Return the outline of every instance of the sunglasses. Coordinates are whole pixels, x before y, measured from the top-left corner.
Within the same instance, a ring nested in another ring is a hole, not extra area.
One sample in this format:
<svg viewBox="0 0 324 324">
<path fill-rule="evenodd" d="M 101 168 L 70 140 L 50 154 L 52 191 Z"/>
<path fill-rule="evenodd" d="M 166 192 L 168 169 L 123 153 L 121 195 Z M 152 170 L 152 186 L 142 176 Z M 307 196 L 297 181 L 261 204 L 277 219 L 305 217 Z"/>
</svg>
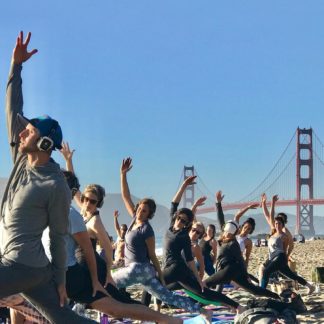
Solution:
<svg viewBox="0 0 324 324">
<path fill-rule="evenodd" d="M 191 231 L 199 235 L 200 237 L 203 233 L 198 230 L 199 229 L 193 228 L 192 227 Z"/>
<path fill-rule="evenodd" d="M 83 196 L 82 195 L 81 200 L 82 203 L 85 202 L 87 203 L 88 202 L 93 205 L 97 204 L 98 202 L 98 200 L 87 198 L 89 197 Z"/>
<path fill-rule="evenodd" d="M 188 221 L 185 219 L 179 216 L 177 216 L 177 220 L 182 224 L 186 226 L 187 224 L 188 226 Z"/>
</svg>

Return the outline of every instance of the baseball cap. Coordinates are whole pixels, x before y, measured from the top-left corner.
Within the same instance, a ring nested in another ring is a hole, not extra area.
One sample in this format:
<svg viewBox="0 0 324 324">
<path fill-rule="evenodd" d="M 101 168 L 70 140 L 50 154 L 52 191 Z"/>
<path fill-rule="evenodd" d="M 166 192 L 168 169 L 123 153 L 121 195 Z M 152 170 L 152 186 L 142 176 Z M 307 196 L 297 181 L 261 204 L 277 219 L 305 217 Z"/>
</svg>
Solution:
<svg viewBox="0 0 324 324">
<path fill-rule="evenodd" d="M 58 122 L 54 119 L 47 115 L 40 116 L 36 118 L 30 119 L 28 119 L 22 115 L 18 113 L 17 118 L 20 124 L 24 127 L 26 127 L 29 123 L 39 130 L 39 132 L 41 137 L 47 136 L 48 137 L 52 139 L 54 144 L 54 148 L 53 149 L 57 148 L 58 149 L 62 149 L 62 145 L 61 145 L 63 137 L 61 128 Z"/>
<path fill-rule="evenodd" d="M 226 232 L 234 235 L 238 229 L 239 228 L 239 224 L 235 221 L 230 221 L 226 222 L 226 223 L 224 227 L 224 232 Z"/>
</svg>

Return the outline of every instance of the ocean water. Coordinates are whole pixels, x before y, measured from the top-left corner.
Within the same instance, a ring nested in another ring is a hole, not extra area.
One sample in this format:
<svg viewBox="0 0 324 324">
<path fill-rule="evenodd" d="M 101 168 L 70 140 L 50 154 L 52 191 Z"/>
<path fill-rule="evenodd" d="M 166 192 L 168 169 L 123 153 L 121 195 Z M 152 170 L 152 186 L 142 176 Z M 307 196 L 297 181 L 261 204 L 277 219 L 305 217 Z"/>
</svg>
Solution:
<svg viewBox="0 0 324 324">
<path fill-rule="evenodd" d="M 155 247 L 156 255 L 158 256 L 162 256 L 163 252 L 163 247 L 162 249 L 163 243 L 163 236 L 157 236 L 156 238 L 155 236 L 156 248 Z"/>
</svg>

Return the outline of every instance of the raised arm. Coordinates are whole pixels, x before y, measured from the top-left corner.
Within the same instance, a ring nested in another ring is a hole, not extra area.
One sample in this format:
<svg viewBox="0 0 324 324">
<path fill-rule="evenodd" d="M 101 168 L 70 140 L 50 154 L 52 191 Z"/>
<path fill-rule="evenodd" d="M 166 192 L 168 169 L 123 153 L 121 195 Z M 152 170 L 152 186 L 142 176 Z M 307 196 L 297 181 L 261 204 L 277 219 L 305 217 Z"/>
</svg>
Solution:
<svg viewBox="0 0 324 324">
<path fill-rule="evenodd" d="M 74 175 L 75 173 L 73 165 L 73 155 L 75 151 L 74 148 L 72 151 L 70 148 L 68 142 L 62 142 L 62 148 L 60 151 L 65 161 L 66 165 L 66 170 L 72 172 Z M 82 209 L 81 194 L 80 190 L 78 190 L 74 195 L 74 200 L 80 209 Z"/>
<path fill-rule="evenodd" d="M 274 224 L 275 206 L 276 203 L 279 199 L 278 195 L 274 195 L 272 198 L 270 210 L 270 224 L 271 228 L 274 228 L 275 227 Z"/>
<path fill-rule="evenodd" d="M 102 247 L 105 253 L 106 268 L 106 281 L 104 287 L 106 287 L 108 283 L 112 283 L 114 286 L 115 284 L 111 276 L 111 268 L 113 261 L 113 249 L 110 240 L 103 224 L 99 215 L 97 215 L 96 217 L 95 215 L 93 226 L 90 225 L 92 230 L 95 232 L 97 238 L 100 242 L 100 244 Z"/>
<path fill-rule="evenodd" d="M 198 207 L 199 207 L 204 205 L 206 200 L 207 200 L 207 197 L 205 196 L 201 196 L 203 197 L 198 198 L 194 203 L 191 208 L 192 211 L 194 215 L 196 221 L 196 214 L 195 216 Z"/>
<path fill-rule="evenodd" d="M 193 185 L 196 178 L 196 176 L 189 176 L 189 177 L 185 179 L 177 192 L 173 198 L 172 202 L 178 204 L 180 203 L 182 196 L 185 190 L 189 185 Z"/>
<path fill-rule="evenodd" d="M 75 151 L 74 149 L 72 150 L 70 149 L 69 144 L 68 142 L 62 142 L 62 148 L 60 151 L 66 163 L 66 170 L 71 172 L 74 173 L 73 160 L 73 155 Z"/>
<path fill-rule="evenodd" d="M 121 233 L 119 224 L 118 219 L 119 214 L 118 210 L 115 210 L 114 213 L 114 224 L 115 230 L 119 238 L 120 236 L 121 238 Z"/>
<path fill-rule="evenodd" d="M 17 121 L 17 114 L 23 115 L 23 105 L 22 82 L 21 73 L 22 67 L 22 63 L 26 61 L 33 55 L 38 51 L 35 49 L 30 52 L 28 52 L 27 48 L 31 37 L 31 33 L 28 33 L 25 42 L 23 39 L 23 32 L 19 32 L 21 33 L 18 35 L 15 47 L 13 51 L 10 70 L 9 75 L 6 91 L 6 115 L 8 135 L 8 139 L 10 144 L 12 157 L 14 164 L 17 158 L 18 154 L 19 133 L 23 130 L 23 126 L 20 125 Z"/>
<path fill-rule="evenodd" d="M 123 159 L 122 164 L 120 169 L 121 183 L 121 192 L 123 201 L 128 212 L 132 217 L 134 216 L 135 206 L 131 198 L 131 196 L 127 180 L 127 172 L 131 171 L 132 165 L 132 159 L 129 157 L 125 159 Z"/>
<path fill-rule="evenodd" d="M 266 220 L 268 223 L 271 229 L 275 228 L 271 224 L 271 219 L 269 211 L 266 204 L 267 202 L 267 197 L 265 193 L 264 192 L 261 196 L 261 205 L 263 212 L 264 215 Z"/>
<path fill-rule="evenodd" d="M 222 230 L 225 224 L 225 217 L 222 208 L 221 203 L 224 197 L 224 195 L 222 195 L 222 191 L 218 191 L 215 196 L 216 200 L 217 218 L 219 224 L 220 230 Z"/>
<path fill-rule="evenodd" d="M 259 207 L 261 205 L 258 203 L 253 203 L 255 204 L 250 204 L 246 206 L 237 212 L 234 218 L 234 219 L 238 224 L 240 219 L 249 209 L 255 209 Z"/>
</svg>

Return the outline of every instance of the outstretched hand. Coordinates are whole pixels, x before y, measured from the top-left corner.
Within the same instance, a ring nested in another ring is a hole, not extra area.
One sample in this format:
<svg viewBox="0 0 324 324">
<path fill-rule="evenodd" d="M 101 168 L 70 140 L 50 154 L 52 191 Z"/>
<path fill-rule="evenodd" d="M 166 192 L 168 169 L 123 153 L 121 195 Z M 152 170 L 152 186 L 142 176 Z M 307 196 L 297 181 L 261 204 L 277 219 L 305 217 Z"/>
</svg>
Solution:
<svg viewBox="0 0 324 324">
<path fill-rule="evenodd" d="M 278 195 L 274 195 L 272 198 L 273 203 L 274 202 L 277 202 L 279 200 L 279 196 Z"/>
<path fill-rule="evenodd" d="M 198 198 L 194 204 L 194 206 L 199 207 L 204 205 L 206 200 L 207 200 L 207 196 L 201 196 L 203 197 Z"/>
<path fill-rule="evenodd" d="M 118 210 L 114 210 L 114 218 L 118 219 L 117 218 L 119 217 L 119 211 Z"/>
<path fill-rule="evenodd" d="M 260 205 L 259 203 L 253 203 L 249 205 L 248 204 L 248 209 L 255 209 L 261 206 Z"/>
<path fill-rule="evenodd" d="M 99 292 L 100 292 L 108 296 L 109 296 L 109 295 L 106 290 L 97 279 L 96 281 L 92 283 L 93 292 L 92 293 L 92 297 L 95 297 L 98 291 Z"/>
<path fill-rule="evenodd" d="M 216 196 L 216 201 L 219 203 L 221 203 L 224 197 L 224 195 L 222 195 L 222 191 L 220 190 L 217 192 L 216 193 L 215 198 Z"/>
<path fill-rule="evenodd" d="M 75 151 L 74 148 L 72 151 L 70 148 L 68 142 L 62 142 L 62 149 L 59 151 L 61 152 L 63 156 L 66 161 L 72 160 L 73 155 Z"/>
<path fill-rule="evenodd" d="M 129 171 L 131 170 L 132 166 L 132 160 L 129 156 L 128 158 L 122 160 L 122 166 L 121 164 L 120 170 L 121 174 L 125 174 Z"/>
<path fill-rule="evenodd" d="M 266 204 L 267 200 L 267 197 L 265 193 L 264 192 L 261 196 L 261 206 L 265 204 Z"/>
<path fill-rule="evenodd" d="M 191 176 L 187 177 L 184 181 L 184 185 L 187 186 L 194 184 L 194 182 L 197 177 L 198 176 Z"/>
<path fill-rule="evenodd" d="M 13 63 L 17 64 L 21 64 L 26 61 L 32 56 L 38 52 L 38 50 L 34 49 L 30 52 L 29 53 L 27 48 L 30 41 L 31 35 L 30 31 L 29 34 L 28 32 L 25 42 L 23 39 L 23 32 L 21 31 L 18 36 L 17 39 L 15 47 L 13 51 L 12 59 Z"/>
</svg>

